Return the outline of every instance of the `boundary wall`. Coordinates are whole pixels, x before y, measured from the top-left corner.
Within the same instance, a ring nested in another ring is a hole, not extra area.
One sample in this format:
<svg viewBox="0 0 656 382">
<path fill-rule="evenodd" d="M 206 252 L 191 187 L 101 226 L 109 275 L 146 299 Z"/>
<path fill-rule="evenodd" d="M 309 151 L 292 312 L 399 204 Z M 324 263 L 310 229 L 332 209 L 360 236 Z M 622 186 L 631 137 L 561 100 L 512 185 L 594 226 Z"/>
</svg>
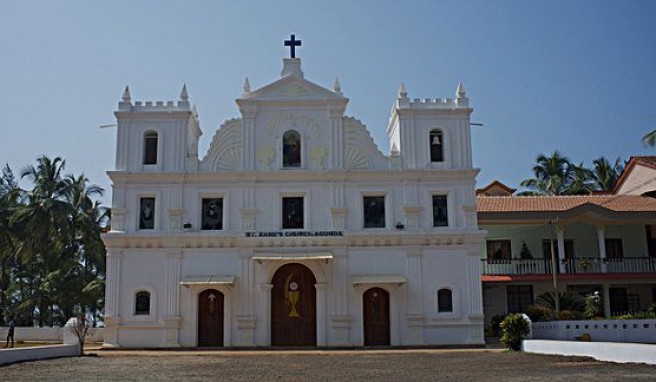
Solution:
<svg viewBox="0 0 656 382">
<path fill-rule="evenodd" d="M 14 336 L 15 341 L 51 342 L 57 342 L 62 343 L 64 340 L 64 334 L 65 328 L 59 327 L 20 327 L 16 326 Z M 104 328 L 94 328 L 92 333 L 86 337 L 86 342 L 103 342 L 104 336 Z M 8 330 L 8 327 L 0 327 L 0 344 L 4 346 Z"/>
<path fill-rule="evenodd" d="M 656 344 L 656 319 L 645 319 L 641 320 L 587 320 L 565 321 L 537 322 L 532 322 L 532 338 L 537 339 L 545 339 L 565 341 L 573 341 L 585 333 L 590 335 L 592 342 L 612 342 L 635 343 L 643 343 Z"/>
<path fill-rule="evenodd" d="M 64 357 L 80 356 L 80 350 L 78 344 L 68 344 L 66 345 L 57 345 L 36 347 L 4 349 L 0 350 L 0 365 L 4 365 L 19 362 L 39 360 Z"/>
</svg>

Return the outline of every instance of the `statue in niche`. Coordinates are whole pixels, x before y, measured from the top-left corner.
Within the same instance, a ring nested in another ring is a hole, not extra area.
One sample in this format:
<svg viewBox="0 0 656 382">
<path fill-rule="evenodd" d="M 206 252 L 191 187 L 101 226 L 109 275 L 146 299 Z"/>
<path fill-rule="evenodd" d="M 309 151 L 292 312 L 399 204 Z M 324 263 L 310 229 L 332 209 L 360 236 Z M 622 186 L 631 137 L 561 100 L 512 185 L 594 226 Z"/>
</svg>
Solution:
<svg viewBox="0 0 656 382">
<path fill-rule="evenodd" d="M 327 154 L 327 149 L 323 146 L 314 146 L 310 151 L 310 156 L 313 161 L 314 161 L 316 170 L 320 170 L 324 169 L 323 161 Z"/>
<path fill-rule="evenodd" d="M 296 167 L 301 167 L 301 136 L 296 130 L 290 130 L 285 132 L 283 136 L 283 168 Z"/>
<path fill-rule="evenodd" d="M 257 152 L 256 156 L 258 160 L 262 166 L 264 170 L 271 170 L 271 164 L 275 158 L 275 151 L 271 146 L 267 146 L 262 148 Z"/>
</svg>

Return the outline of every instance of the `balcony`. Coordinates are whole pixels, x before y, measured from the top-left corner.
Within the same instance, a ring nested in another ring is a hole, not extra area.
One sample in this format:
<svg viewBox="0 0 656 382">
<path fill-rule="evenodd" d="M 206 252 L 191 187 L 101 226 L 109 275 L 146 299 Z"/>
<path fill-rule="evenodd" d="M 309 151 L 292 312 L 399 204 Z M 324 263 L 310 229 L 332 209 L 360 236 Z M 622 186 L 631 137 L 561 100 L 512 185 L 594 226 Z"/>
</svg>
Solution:
<svg viewBox="0 0 656 382">
<path fill-rule="evenodd" d="M 579 258 L 562 259 L 557 272 L 561 274 L 614 274 L 618 273 L 623 274 L 638 274 L 647 273 L 656 274 L 656 258 L 650 257 L 637 257 L 609 258 L 603 259 L 599 257 L 583 257 Z M 481 259 L 482 269 L 482 274 L 498 276 L 505 275 L 543 275 L 552 273 L 552 266 L 551 259 L 539 258 L 541 259 L 519 259 L 501 260 Z"/>
</svg>

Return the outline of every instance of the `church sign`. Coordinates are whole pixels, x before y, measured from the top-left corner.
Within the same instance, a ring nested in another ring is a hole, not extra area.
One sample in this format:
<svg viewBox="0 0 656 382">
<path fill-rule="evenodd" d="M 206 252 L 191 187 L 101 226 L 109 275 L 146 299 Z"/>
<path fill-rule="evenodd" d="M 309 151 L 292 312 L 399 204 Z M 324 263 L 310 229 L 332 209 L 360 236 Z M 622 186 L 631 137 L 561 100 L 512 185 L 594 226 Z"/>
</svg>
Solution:
<svg viewBox="0 0 656 382">
<path fill-rule="evenodd" d="M 248 238 L 265 237 L 343 237 L 343 231 L 269 231 L 265 232 L 255 231 L 253 232 L 246 232 L 244 236 Z"/>
</svg>

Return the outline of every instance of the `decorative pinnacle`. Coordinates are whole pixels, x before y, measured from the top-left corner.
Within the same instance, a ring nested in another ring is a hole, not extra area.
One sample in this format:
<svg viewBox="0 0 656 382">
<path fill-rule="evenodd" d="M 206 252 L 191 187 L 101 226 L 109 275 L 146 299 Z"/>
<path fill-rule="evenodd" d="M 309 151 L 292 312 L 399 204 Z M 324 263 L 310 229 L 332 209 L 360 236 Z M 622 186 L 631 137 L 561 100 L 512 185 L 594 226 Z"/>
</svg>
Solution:
<svg viewBox="0 0 656 382">
<path fill-rule="evenodd" d="M 404 83 L 401 83 L 398 94 L 398 98 L 407 98 L 407 91 L 406 87 Z"/>
<path fill-rule="evenodd" d="M 466 91 L 462 83 L 460 81 L 459 84 L 457 88 L 457 93 L 456 93 L 458 98 L 465 98 L 466 94 Z"/>
<path fill-rule="evenodd" d="M 184 101 L 188 101 L 189 98 L 186 86 L 186 84 L 183 84 L 183 87 L 180 94 L 180 100 Z"/>
<path fill-rule="evenodd" d="M 126 84 L 126 87 L 123 93 L 122 97 L 122 101 L 125 102 L 131 102 L 131 95 L 129 89 L 129 88 Z"/>
<path fill-rule="evenodd" d="M 391 154 L 393 155 L 397 155 L 401 152 L 400 151 L 395 141 L 394 143 L 393 141 L 391 149 Z"/>
<path fill-rule="evenodd" d="M 246 77 L 243 86 L 243 93 L 246 94 L 250 93 L 251 91 L 250 83 L 249 82 L 248 77 Z"/>
<path fill-rule="evenodd" d="M 341 85 L 338 78 L 335 79 L 335 80 L 333 89 L 335 93 L 342 94 L 341 87 Z"/>
</svg>

